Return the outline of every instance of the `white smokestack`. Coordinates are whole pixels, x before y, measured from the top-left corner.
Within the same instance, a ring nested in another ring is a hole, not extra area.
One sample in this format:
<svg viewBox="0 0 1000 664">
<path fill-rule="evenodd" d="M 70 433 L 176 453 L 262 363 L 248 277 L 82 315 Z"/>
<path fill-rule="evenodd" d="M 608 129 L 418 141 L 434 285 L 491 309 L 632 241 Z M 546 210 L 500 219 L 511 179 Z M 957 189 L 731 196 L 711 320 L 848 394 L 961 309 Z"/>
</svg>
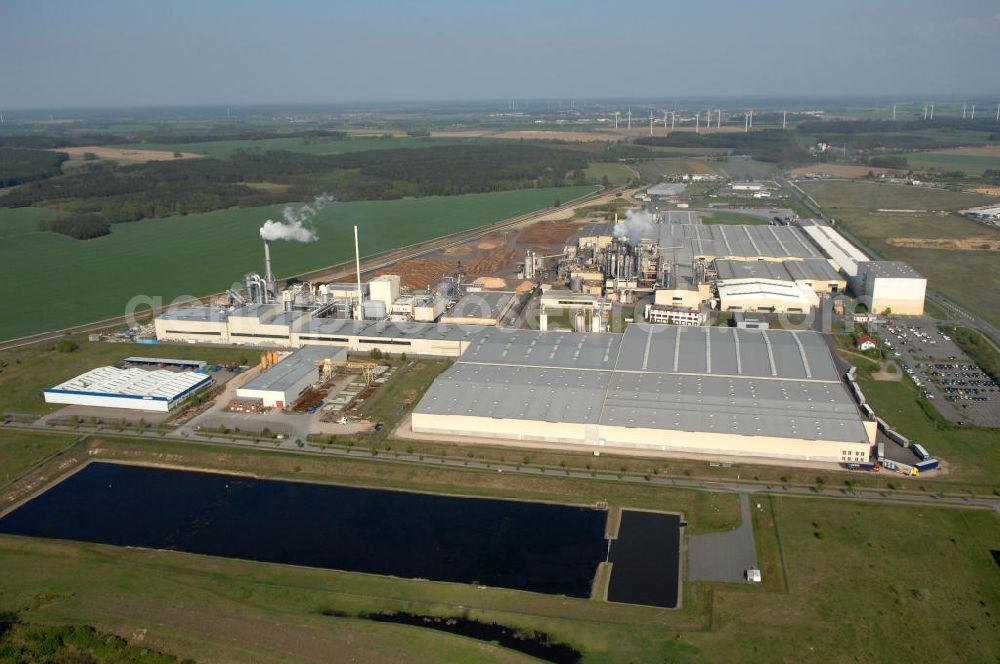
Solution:
<svg viewBox="0 0 1000 664">
<path fill-rule="evenodd" d="M 270 295 L 275 295 L 275 282 L 272 267 L 270 253 L 270 241 L 265 239 L 264 244 L 265 274 L 265 284 Z"/>
<path fill-rule="evenodd" d="M 360 262 L 359 253 L 358 230 L 357 224 L 354 228 L 355 251 L 356 255 L 356 269 L 357 285 L 358 305 L 356 317 L 359 320 L 363 319 L 363 299 L 361 283 Z"/>
</svg>

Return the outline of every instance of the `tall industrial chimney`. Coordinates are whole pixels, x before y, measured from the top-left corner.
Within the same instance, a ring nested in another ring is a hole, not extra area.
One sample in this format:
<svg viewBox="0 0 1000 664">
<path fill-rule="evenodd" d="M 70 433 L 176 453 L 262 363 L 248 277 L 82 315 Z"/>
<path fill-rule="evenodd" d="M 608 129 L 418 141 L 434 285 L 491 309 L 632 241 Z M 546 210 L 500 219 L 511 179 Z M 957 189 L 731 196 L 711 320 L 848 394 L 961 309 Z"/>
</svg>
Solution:
<svg viewBox="0 0 1000 664">
<path fill-rule="evenodd" d="M 363 299 L 361 283 L 360 262 L 359 253 L 358 230 L 357 224 L 354 227 L 354 234 L 356 261 L 357 294 L 358 298 L 358 306 L 356 314 L 356 318 L 359 320 L 363 319 Z"/>
<path fill-rule="evenodd" d="M 276 287 L 271 263 L 270 250 L 270 242 L 265 239 L 264 244 L 265 274 L 265 283 L 269 294 L 267 299 L 276 295 Z"/>
</svg>

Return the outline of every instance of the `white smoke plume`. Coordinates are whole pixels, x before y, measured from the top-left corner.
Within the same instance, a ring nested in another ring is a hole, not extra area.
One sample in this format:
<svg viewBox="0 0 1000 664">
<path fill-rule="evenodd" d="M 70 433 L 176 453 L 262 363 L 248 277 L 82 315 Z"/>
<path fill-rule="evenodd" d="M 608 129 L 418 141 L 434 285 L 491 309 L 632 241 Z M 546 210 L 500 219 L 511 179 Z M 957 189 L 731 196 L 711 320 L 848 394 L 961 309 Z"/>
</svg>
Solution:
<svg viewBox="0 0 1000 664">
<path fill-rule="evenodd" d="M 635 245 L 641 240 L 645 238 L 653 238 L 657 237 L 653 213 L 644 210 L 640 211 L 628 210 L 625 215 L 625 219 L 614 226 L 613 233 L 614 237 L 618 238 L 627 237 L 630 244 Z"/>
<path fill-rule="evenodd" d="M 283 221 L 280 222 L 268 219 L 260 229 L 260 236 L 265 240 L 286 240 L 307 243 L 314 241 L 319 238 L 314 231 L 306 225 L 320 210 L 328 204 L 335 201 L 335 197 L 325 194 L 316 197 L 314 202 L 297 207 L 286 206 L 283 211 Z"/>
</svg>

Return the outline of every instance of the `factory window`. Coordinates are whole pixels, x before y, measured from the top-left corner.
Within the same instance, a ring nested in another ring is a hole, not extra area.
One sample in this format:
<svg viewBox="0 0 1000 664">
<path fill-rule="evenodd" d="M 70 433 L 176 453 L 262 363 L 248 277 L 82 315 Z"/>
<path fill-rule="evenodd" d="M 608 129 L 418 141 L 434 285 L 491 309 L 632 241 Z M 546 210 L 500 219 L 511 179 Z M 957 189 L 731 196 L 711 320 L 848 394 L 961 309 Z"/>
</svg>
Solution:
<svg viewBox="0 0 1000 664">
<path fill-rule="evenodd" d="M 289 339 L 288 335 L 259 334 L 245 333 L 231 333 L 230 336 L 233 337 L 243 337 L 258 338 L 281 339 Z"/>
<path fill-rule="evenodd" d="M 370 344 L 398 345 L 411 346 L 411 341 L 406 341 L 387 339 L 359 339 L 359 343 Z"/>
<path fill-rule="evenodd" d="M 202 331 L 187 331 L 169 330 L 165 330 L 166 334 L 196 335 L 209 335 L 220 336 L 222 332 Z"/>
<path fill-rule="evenodd" d="M 344 337 L 331 337 L 327 336 L 305 335 L 299 335 L 300 340 L 332 341 L 339 342 L 349 342 L 348 338 Z"/>
</svg>

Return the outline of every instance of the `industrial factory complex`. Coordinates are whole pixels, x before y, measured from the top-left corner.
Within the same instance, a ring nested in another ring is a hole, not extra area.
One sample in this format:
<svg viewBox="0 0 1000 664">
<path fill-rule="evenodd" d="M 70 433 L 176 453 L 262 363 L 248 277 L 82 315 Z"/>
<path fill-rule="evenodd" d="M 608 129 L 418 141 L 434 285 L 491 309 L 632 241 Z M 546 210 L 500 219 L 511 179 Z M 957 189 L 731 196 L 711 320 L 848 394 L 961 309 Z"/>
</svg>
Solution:
<svg viewBox="0 0 1000 664">
<path fill-rule="evenodd" d="M 175 308 L 158 315 L 153 324 L 157 341 L 238 345 L 294 351 L 262 354 L 261 371 L 239 386 L 236 395 L 262 409 L 288 409 L 330 374 L 330 367 L 356 364 L 349 356 L 375 357 L 379 354 L 455 358 L 455 364 L 436 379 L 414 407 L 409 425 L 413 434 L 472 440 L 506 440 L 600 450 L 605 447 L 633 453 L 672 452 L 844 463 L 867 462 L 878 431 L 875 416 L 849 389 L 823 336 L 815 332 L 703 326 L 710 314 L 741 317 L 753 313 L 810 313 L 826 299 L 852 294 L 874 312 L 922 314 L 926 280 L 904 263 L 872 261 L 828 223 L 779 214 L 752 225 L 708 225 L 697 211 L 649 209 L 630 213 L 618 221 L 590 223 L 565 242 L 561 253 L 542 256 L 529 248 L 517 269 L 534 290 L 491 290 L 453 275 L 421 292 L 402 287 L 400 277 L 386 273 L 363 282 L 359 268 L 353 283 L 296 283 L 280 290 L 271 270 L 269 242 L 265 242 L 265 275 L 244 274 L 242 287 L 202 305 Z M 212 380 L 201 371 L 191 372 L 172 367 L 153 370 L 102 367 L 45 391 L 46 401 L 165 411 Z M 613 332 L 608 319 L 614 307 L 634 311 L 636 321 Z M 539 329 L 524 329 L 524 312 L 533 301 Z"/>
<path fill-rule="evenodd" d="M 814 332 L 763 331 L 630 324 L 625 334 L 605 334 L 490 330 L 480 334 L 454 366 L 438 378 L 412 414 L 413 432 L 582 445 L 594 449 L 609 447 L 645 452 L 672 451 L 722 455 L 744 455 L 832 462 L 868 461 L 877 424 L 864 418 L 839 377 L 827 344 Z"/>
</svg>

